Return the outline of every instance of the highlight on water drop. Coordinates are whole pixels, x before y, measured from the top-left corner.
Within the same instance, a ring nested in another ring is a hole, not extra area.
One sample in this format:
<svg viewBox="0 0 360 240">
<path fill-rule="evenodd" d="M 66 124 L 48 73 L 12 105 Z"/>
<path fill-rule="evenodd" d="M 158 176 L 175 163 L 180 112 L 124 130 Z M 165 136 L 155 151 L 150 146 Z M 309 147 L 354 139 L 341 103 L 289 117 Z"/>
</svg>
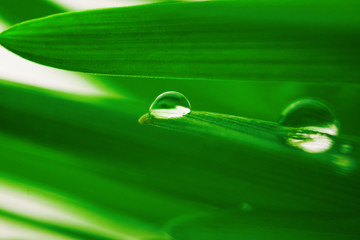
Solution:
<svg viewBox="0 0 360 240">
<path fill-rule="evenodd" d="M 332 111 L 321 101 L 310 98 L 305 98 L 296 101 L 287 106 L 282 113 L 279 123 L 285 129 L 285 141 L 289 145 L 310 153 L 321 153 L 330 149 L 333 144 L 333 140 L 332 136 L 338 135 L 339 129 L 339 124 Z"/>
<path fill-rule="evenodd" d="M 186 115 L 191 112 L 191 108 L 190 103 L 186 97 L 182 94 L 178 92 L 174 91 L 169 91 L 161 94 L 156 98 L 150 107 L 149 112 L 150 116 L 159 119 L 165 119 L 180 118 Z"/>
</svg>

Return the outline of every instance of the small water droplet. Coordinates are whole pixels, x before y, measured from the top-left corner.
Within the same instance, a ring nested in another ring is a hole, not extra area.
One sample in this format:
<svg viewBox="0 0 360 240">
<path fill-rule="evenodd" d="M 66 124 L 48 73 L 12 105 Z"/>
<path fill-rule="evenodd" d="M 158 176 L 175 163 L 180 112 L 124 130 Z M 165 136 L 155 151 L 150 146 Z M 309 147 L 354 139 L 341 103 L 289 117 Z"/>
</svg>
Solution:
<svg viewBox="0 0 360 240">
<path fill-rule="evenodd" d="M 169 91 L 159 95 L 154 101 L 150 107 L 149 112 L 151 116 L 156 118 L 159 119 L 165 119 L 178 118 L 182 117 L 191 112 L 191 107 L 189 102 L 186 97 L 182 94 L 178 92 L 173 91 Z"/>
<path fill-rule="evenodd" d="M 356 167 L 356 162 L 354 158 L 352 153 L 353 151 L 353 146 L 348 142 L 345 141 L 342 143 L 337 144 L 337 147 L 338 151 L 337 153 L 332 155 L 332 163 L 335 168 L 335 171 L 340 174 L 344 175 L 348 174 L 353 171 Z"/>
<path fill-rule="evenodd" d="M 332 136 L 337 136 L 339 129 L 339 125 L 337 120 L 331 110 L 323 103 L 317 100 L 309 98 L 298 100 L 289 105 L 283 112 L 279 124 L 282 126 L 287 128 L 285 139 L 287 144 L 310 153 L 319 153 L 324 152 L 330 149 L 333 143 Z"/>
<path fill-rule="evenodd" d="M 350 144 L 344 143 L 345 144 L 341 144 L 340 147 L 340 152 L 344 154 L 348 154 L 352 152 L 352 146 Z"/>
<path fill-rule="evenodd" d="M 250 212 L 254 209 L 253 208 L 249 203 L 245 202 L 244 202 L 241 207 L 241 210 L 245 212 Z"/>
<path fill-rule="evenodd" d="M 332 157 L 332 163 L 335 168 L 336 172 L 340 174 L 345 175 L 351 172 L 355 167 L 355 162 L 353 158 L 351 156 L 338 154 L 334 154 Z"/>
</svg>

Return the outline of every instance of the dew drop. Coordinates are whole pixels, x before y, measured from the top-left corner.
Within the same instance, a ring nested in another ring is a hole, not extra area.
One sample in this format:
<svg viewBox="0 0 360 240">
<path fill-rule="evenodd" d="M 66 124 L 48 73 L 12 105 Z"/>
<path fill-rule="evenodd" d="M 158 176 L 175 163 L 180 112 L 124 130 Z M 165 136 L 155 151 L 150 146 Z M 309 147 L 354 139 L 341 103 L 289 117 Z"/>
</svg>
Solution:
<svg viewBox="0 0 360 240">
<path fill-rule="evenodd" d="M 159 119 L 163 119 L 180 118 L 186 115 L 191 112 L 191 107 L 189 102 L 186 97 L 182 94 L 178 92 L 173 91 L 169 91 L 159 95 L 154 101 L 150 107 L 149 112 L 151 116 L 156 118 Z"/>
<path fill-rule="evenodd" d="M 286 107 L 282 114 L 279 124 L 287 129 L 285 137 L 286 143 L 294 147 L 296 147 L 304 151 L 311 153 L 320 153 L 329 150 L 333 144 L 332 136 L 337 136 L 339 129 L 339 125 L 337 120 L 331 110 L 323 103 L 317 100 L 309 98 L 305 98 L 296 101 Z"/>
<path fill-rule="evenodd" d="M 241 211 L 247 212 L 251 212 L 253 209 L 253 208 L 249 203 L 245 202 L 244 202 L 241 207 Z"/>
</svg>

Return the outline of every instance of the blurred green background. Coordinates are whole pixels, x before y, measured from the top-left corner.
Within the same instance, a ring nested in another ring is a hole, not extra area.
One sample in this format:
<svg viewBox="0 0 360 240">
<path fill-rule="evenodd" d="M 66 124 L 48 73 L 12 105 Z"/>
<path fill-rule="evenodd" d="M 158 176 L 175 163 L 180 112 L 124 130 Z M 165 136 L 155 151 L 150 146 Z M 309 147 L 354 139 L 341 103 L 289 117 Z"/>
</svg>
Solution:
<svg viewBox="0 0 360 240">
<path fill-rule="evenodd" d="M 156 96 L 163 92 L 171 90 L 183 93 L 190 101 L 193 109 L 234 115 L 277 122 L 282 111 L 290 102 L 303 97 L 319 98 L 327 103 L 340 121 L 340 134 L 350 135 L 357 139 L 360 135 L 360 96 L 358 83 L 274 82 L 177 80 L 103 76 L 63 71 L 27 61 L 0 47 L 0 239 L 169 239 L 169 234 L 178 239 L 358 239 L 360 200 L 358 190 L 359 177 L 357 167 L 350 175 L 342 176 L 328 168 L 317 168 L 310 164 L 275 153 L 267 153 L 256 147 L 248 148 L 225 138 L 199 136 L 140 125 L 137 119 L 145 113 Z M 92 1 L 0 0 L 0 29 L 4 30 L 22 21 L 68 11 L 146 3 L 151 1 Z M 308 5 L 318 11 L 324 2 L 318 1 Z"/>
</svg>

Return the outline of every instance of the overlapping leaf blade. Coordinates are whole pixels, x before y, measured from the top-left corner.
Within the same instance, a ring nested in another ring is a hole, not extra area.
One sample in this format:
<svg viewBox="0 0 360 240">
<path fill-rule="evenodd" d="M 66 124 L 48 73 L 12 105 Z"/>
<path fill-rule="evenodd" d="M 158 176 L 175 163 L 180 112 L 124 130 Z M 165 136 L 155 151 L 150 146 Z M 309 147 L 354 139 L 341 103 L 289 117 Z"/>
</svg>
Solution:
<svg viewBox="0 0 360 240">
<path fill-rule="evenodd" d="M 269 5 L 245 4 L 238 1 L 185 2 L 153 4 L 131 7 L 89 11 L 65 14 L 45 18 L 18 25 L 2 33 L 0 39 L 2 45 L 23 57 L 42 64 L 69 70 L 103 74 L 184 79 L 206 79 L 229 80 L 332 82 L 358 82 L 360 74 L 359 67 L 358 42 L 360 34 L 359 25 L 360 20 L 353 8 L 340 5 L 325 4 L 320 12 L 312 5 L 305 7 L 300 4 L 283 3 L 278 5 Z"/>
</svg>

